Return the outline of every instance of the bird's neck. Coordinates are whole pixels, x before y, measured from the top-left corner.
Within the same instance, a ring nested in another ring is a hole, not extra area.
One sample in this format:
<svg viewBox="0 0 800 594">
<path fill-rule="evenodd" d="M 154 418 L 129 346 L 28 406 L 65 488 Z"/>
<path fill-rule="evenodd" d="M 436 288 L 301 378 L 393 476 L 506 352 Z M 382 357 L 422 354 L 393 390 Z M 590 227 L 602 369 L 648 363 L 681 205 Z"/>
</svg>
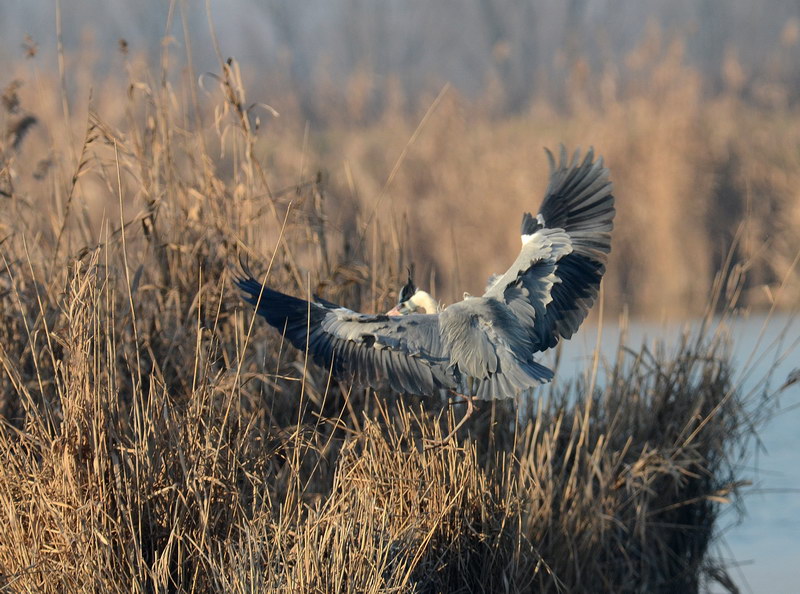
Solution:
<svg viewBox="0 0 800 594">
<path fill-rule="evenodd" d="M 417 290 L 411 300 L 417 308 L 423 309 L 426 314 L 433 314 L 439 312 L 439 305 L 437 301 L 432 298 L 430 294 L 422 290 Z"/>
</svg>

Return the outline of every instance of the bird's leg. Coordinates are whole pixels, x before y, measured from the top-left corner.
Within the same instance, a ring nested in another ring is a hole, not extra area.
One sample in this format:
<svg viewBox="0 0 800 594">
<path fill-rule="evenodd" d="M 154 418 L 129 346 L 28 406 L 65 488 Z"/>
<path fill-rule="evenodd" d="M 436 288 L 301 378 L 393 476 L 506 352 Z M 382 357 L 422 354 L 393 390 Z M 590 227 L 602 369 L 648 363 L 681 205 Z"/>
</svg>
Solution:
<svg viewBox="0 0 800 594">
<path fill-rule="evenodd" d="M 427 450 L 433 449 L 441 447 L 454 438 L 458 431 L 477 409 L 477 407 L 474 403 L 474 397 L 462 395 L 459 395 L 466 399 L 467 408 L 462 418 L 451 431 L 447 436 L 440 440 L 435 440 L 423 449 Z M 455 404 L 455 402 L 451 402 L 450 405 Z"/>
</svg>

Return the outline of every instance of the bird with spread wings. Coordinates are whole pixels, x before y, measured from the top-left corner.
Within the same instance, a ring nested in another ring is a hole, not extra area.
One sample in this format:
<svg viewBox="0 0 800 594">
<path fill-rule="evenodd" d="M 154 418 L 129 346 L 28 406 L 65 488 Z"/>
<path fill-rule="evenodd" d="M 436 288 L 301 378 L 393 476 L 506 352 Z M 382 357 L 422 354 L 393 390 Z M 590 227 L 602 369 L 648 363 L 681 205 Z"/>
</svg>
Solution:
<svg viewBox="0 0 800 594">
<path fill-rule="evenodd" d="M 308 352 L 315 362 L 329 370 L 337 379 L 401 394 L 431 395 L 442 389 L 468 398 L 469 414 L 473 409 L 473 399 L 489 400 L 513 397 L 552 379 L 554 372 L 534 360 L 535 354 L 555 346 L 561 340 L 573 336 L 595 302 L 608 257 L 615 210 L 609 171 L 591 149 L 582 159 L 578 150 L 570 158 L 562 145 L 558 160 L 547 150 L 550 167 L 549 185 L 537 216 L 525 212 L 521 223 L 521 251 L 507 272 L 492 277 L 483 296 L 470 296 L 439 311 L 428 294 L 410 284 L 402 289 L 399 306 L 387 314 L 362 314 L 318 298 L 311 302 L 263 286 L 246 271 L 235 282 L 260 315 L 298 349 Z"/>
</svg>

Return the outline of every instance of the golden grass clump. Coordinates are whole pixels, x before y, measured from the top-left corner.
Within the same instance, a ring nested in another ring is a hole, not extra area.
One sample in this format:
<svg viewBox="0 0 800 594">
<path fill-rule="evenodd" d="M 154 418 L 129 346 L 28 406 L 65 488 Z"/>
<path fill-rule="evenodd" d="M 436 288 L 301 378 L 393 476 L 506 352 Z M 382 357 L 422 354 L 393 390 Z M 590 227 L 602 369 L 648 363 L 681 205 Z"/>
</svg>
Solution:
<svg viewBox="0 0 800 594">
<path fill-rule="evenodd" d="M 67 101 L 48 112 L 46 93 L 29 109 L 22 98 L 4 118 L 28 109 L 39 122 L 27 131 L 33 147 L 49 147 L 33 157 L 18 125 L 0 147 L 0 256 L 0 591 L 217 592 L 694 591 L 720 571 L 707 552 L 720 506 L 738 485 L 729 460 L 750 430 L 743 402 L 733 385 L 723 339 L 707 334 L 685 339 L 673 353 L 620 348 L 614 362 L 592 368 L 585 379 L 544 389 L 518 411 L 507 402 L 486 406 L 467 426 L 469 436 L 435 451 L 422 451 L 422 439 L 443 434 L 455 419 L 436 394 L 427 400 L 390 398 L 338 384 L 283 344 L 232 292 L 228 272 L 241 252 L 268 272 L 268 283 L 299 295 L 317 292 L 355 308 L 386 311 L 408 259 L 409 226 L 375 217 L 354 192 L 348 200 L 301 160 L 292 162 L 278 142 L 287 132 L 264 133 L 247 101 L 235 61 L 223 64 L 210 99 L 164 75 L 158 83 L 131 75 L 127 99 L 115 98 L 113 114 L 103 115 L 104 98 L 97 98 L 80 129 Z M 444 178 L 458 173 L 430 170 Z"/>
<path fill-rule="evenodd" d="M 117 348 L 134 317 L 111 313 L 125 308 L 125 290 L 114 292 L 95 252 L 84 262 L 76 262 L 51 331 L 42 316 L 32 324 L 29 345 L 39 337 L 40 365 L 28 355 L 12 359 L 4 348 L 1 363 L 25 412 L 6 421 L 0 433 L 2 524 L 0 555 L 4 584 L 16 591 L 104 590 L 267 591 L 629 591 L 697 591 L 719 503 L 735 486 L 726 461 L 731 442 L 742 438 L 741 416 L 724 357 L 700 341 L 684 343 L 673 357 L 620 353 L 601 389 L 580 383 L 552 390 L 527 417 L 519 418 L 508 404 L 497 404 L 472 422 L 474 439 L 423 453 L 420 440 L 442 432 L 434 407 L 360 400 L 333 386 L 319 407 L 297 382 L 280 383 L 257 371 L 264 363 L 234 345 L 245 343 L 247 317 L 219 315 L 210 330 L 194 325 L 201 355 L 184 354 L 188 377 L 198 367 L 194 384 L 168 386 L 158 370 L 168 351 Z M 224 349 L 245 360 L 226 369 L 218 352 Z M 162 310 L 137 313 L 137 328 L 145 328 Z M 148 345 L 152 335 L 132 330 L 127 339 Z M 280 361 L 273 350 L 268 356 L 267 370 Z M 317 370 L 307 371 L 320 383 L 326 381 Z"/>
</svg>

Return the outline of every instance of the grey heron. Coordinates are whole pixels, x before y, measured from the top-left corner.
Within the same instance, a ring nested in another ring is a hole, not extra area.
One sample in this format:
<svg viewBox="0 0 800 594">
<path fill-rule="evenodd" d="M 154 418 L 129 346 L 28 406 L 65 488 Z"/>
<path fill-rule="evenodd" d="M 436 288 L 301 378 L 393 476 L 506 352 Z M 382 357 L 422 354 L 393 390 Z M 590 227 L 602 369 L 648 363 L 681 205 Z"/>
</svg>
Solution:
<svg viewBox="0 0 800 594">
<path fill-rule="evenodd" d="M 507 271 L 492 278 L 483 296 L 470 296 L 439 311 L 435 301 L 408 282 L 401 292 L 401 303 L 389 314 L 363 314 L 321 299 L 306 301 L 263 286 L 246 271 L 235 281 L 249 303 L 296 348 L 304 351 L 339 380 L 349 381 L 381 391 L 425 396 L 444 390 L 467 398 L 468 412 L 445 440 L 449 439 L 473 410 L 473 399 L 489 400 L 513 397 L 551 380 L 554 372 L 533 359 L 535 355 L 574 335 L 596 299 L 608 258 L 615 209 L 609 173 L 600 156 L 595 160 L 592 148 L 582 159 L 578 149 L 570 158 L 562 145 L 557 163 L 551 152 L 546 150 L 550 165 L 549 183 L 538 215 L 523 214 L 520 253 Z"/>
</svg>

